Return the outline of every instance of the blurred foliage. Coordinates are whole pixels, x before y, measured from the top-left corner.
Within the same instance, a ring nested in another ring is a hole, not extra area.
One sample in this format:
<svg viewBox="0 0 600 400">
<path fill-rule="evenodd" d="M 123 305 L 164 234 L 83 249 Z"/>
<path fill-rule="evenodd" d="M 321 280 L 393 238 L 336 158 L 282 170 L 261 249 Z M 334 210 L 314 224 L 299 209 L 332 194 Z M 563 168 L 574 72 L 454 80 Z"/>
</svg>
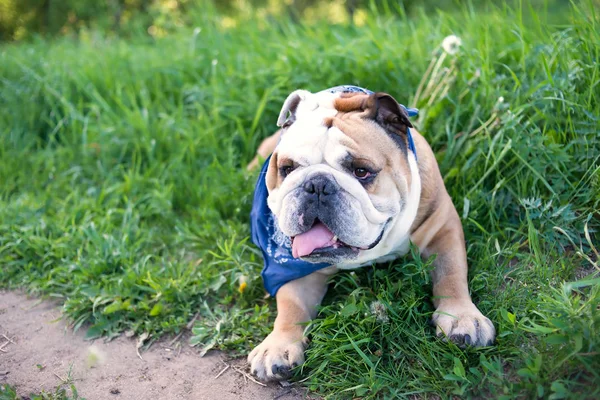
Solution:
<svg viewBox="0 0 600 400">
<path fill-rule="evenodd" d="M 472 0 L 468 2 L 457 0 L 334 0 L 325 2 L 314 0 L 111 0 L 102 1 L 89 0 L 0 0 L 0 41 L 24 40 L 35 36 L 78 35 L 89 30 L 97 30 L 121 36 L 140 34 L 148 34 L 152 36 L 162 36 L 181 27 L 191 25 L 208 8 L 216 8 L 223 17 L 221 22 L 224 27 L 234 26 L 239 20 L 256 17 L 268 20 L 287 15 L 296 20 L 321 20 L 324 14 L 333 23 L 355 23 L 362 26 L 368 10 L 376 10 L 380 13 L 400 15 L 412 15 L 423 12 L 433 13 L 442 10 L 449 11 L 466 2 L 470 7 L 484 8 L 497 2 L 490 0 Z M 526 1 L 512 0 L 505 3 L 520 4 L 528 13 L 544 12 L 550 9 L 567 8 L 570 0 L 532 0 Z M 587 0 L 594 4 L 600 7 L 600 0 Z"/>
<path fill-rule="evenodd" d="M 0 0 L 0 40 L 17 40 L 24 39 L 37 34 L 48 36 L 63 34 L 77 34 L 83 30 L 96 29 L 121 33 L 125 29 L 132 31 L 142 28 L 147 29 L 157 23 L 163 22 L 168 19 L 169 24 L 181 26 L 183 22 L 181 16 L 187 12 L 188 0 L 108 0 L 104 1 L 86 0 Z"/>
</svg>

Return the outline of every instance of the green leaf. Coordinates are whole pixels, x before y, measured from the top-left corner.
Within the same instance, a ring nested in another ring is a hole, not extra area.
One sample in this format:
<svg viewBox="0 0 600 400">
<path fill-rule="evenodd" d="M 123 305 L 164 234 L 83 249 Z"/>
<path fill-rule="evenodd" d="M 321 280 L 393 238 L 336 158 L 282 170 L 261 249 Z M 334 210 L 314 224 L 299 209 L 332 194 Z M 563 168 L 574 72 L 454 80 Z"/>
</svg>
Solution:
<svg viewBox="0 0 600 400">
<path fill-rule="evenodd" d="M 349 337 L 349 339 L 352 345 L 355 350 L 370 368 L 372 369 L 374 366 L 373 362 L 369 359 L 366 355 L 356 344 L 354 340 L 351 340 L 353 339 Z"/>
<path fill-rule="evenodd" d="M 358 310 L 357 306 L 354 304 L 347 304 L 341 311 L 341 315 L 344 317 L 348 317 L 354 315 Z"/>
<path fill-rule="evenodd" d="M 548 344 L 563 344 L 568 342 L 569 338 L 566 336 L 562 334 L 552 334 L 554 335 L 550 335 L 545 339 Z"/>
<path fill-rule="evenodd" d="M 190 339 L 190 345 L 194 346 L 199 344 L 204 343 L 204 341 L 212 332 L 212 330 L 207 327 L 200 325 L 196 324 L 193 328 L 192 331 L 193 335 Z"/>
<path fill-rule="evenodd" d="M 92 340 L 101 337 L 103 332 L 103 328 L 104 324 L 95 324 L 97 325 L 92 325 L 86 332 L 85 337 L 84 335 L 84 340 Z"/>
<path fill-rule="evenodd" d="M 516 315 L 510 312 L 507 312 L 507 316 L 509 321 L 510 322 L 514 325 L 516 322 Z"/>
<path fill-rule="evenodd" d="M 538 324 L 532 321 L 530 321 L 530 326 L 520 326 L 520 328 L 526 331 L 538 334 L 547 334 L 552 333 L 557 331 L 557 329 L 553 328 L 549 328 Z"/>
<path fill-rule="evenodd" d="M 462 363 L 459 359 L 455 357 L 454 360 L 454 366 L 453 371 L 455 375 L 461 377 L 461 378 L 465 378 L 465 371 L 464 367 Z"/>
<path fill-rule="evenodd" d="M 525 378 L 534 379 L 535 377 L 535 376 L 530 369 L 526 368 L 522 368 L 517 371 L 517 374 Z"/>
<path fill-rule="evenodd" d="M 101 312 L 104 314 L 111 314 L 115 312 L 120 311 L 122 306 L 122 302 L 119 300 L 116 301 L 104 308 L 105 309 Z"/>
<path fill-rule="evenodd" d="M 161 303 L 156 303 L 151 310 L 149 314 L 151 316 L 156 316 L 160 315 L 163 309 L 163 304 Z"/>
<path fill-rule="evenodd" d="M 543 398 L 544 393 L 544 389 L 543 385 L 539 384 L 537 386 L 537 392 L 538 398 Z"/>
<path fill-rule="evenodd" d="M 573 351 L 575 353 L 577 353 L 582 349 L 583 345 L 583 338 L 581 334 L 579 333 L 575 335 L 574 334 L 573 340 L 574 338 L 575 345 Z"/>
<path fill-rule="evenodd" d="M 215 347 L 217 343 L 217 339 L 216 338 L 212 338 L 205 346 L 203 346 L 199 353 L 199 356 L 202 357 L 210 350 Z"/>
<path fill-rule="evenodd" d="M 563 285 L 563 291 L 567 296 L 572 290 L 577 289 L 589 286 L 600 285 L 600 278 L 594 278 L 592 279 L 586 279 L 572 282 L 568 282 L 564 284 Z"/>
<path fill-rule="evenodd" d="M 219 275 L 219 277 L 212 282 L 209 287 L 212 291 L 216 292 L 221 288 L 223 284 L 227 282 L 227 280 L 225 276 L 221 275 Z"/>
<path fill-rule="evenodd" d="M 553 393 L 548 397 L 551 399 L 561 399 L 569 397 L 569 392 L 567 388 L 559 381 L 554 381 L 551 385 L 551 390 Z"/>
<path fill-rule="evenodd" d="M 126 300 L 124 303 L 120 299 L 115 301 L 111 304 L 104 308 L 105 309 L 101 312 L 106 315 L 114 313 L 119 311 L 126 310 L 130 309 L 130 300 Z"/>
<path fill-rule="evenodd" d="M 458 376 L 454 374 L 448 374 L 444 375 L 444 377 L 445 380 L 456 381 L 464 381 L 464 378 L 460 376 Z"/>
</svg>

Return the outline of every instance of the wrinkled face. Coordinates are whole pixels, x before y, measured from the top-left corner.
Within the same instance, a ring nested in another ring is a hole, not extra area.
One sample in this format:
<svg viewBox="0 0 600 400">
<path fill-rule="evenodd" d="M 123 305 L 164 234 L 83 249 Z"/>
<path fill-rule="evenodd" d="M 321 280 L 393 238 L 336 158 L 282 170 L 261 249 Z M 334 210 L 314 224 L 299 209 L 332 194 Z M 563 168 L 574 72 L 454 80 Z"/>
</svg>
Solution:
<svg viewBox="0 0 600 400">
<path fill-rule="evenodd" d="M 312 93 L 304 91 L 297 91 L 288 96 L 278 123 L 283 127 L 282 139 L 271 157 L 266 179 L 269 192 L 268 203 L 282 232 L 292 238 L 293 256 L 312 262 L 328 262 L 334 264 L 371 261 L 383 255 L 400 233 L 406 235 L 414 219 L 407 210 L 415 208 L 419 195 L 413 181 L 419 177 L 414 156 L 407 148 L 406 130 L 410 125 L 406 115 L 391 96 L 380 93 L 369 95 L 364 94 Z"/>
</svg>

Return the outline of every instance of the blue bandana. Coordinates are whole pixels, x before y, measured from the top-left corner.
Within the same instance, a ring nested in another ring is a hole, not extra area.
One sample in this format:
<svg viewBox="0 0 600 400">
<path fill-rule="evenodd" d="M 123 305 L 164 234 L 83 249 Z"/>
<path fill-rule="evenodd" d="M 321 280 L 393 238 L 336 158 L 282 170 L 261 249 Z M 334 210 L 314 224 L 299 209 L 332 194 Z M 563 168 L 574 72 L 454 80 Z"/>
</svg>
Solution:
<svg viewBox="0 0 600 400">
<path fill-rule="evenodd" d="M 288 282 L 301 278 L 321 269 L 332 266 L 326 263 L 312 263 L 292 257 L 292 246 L 291 239 L 282 233 L 279 228 L 275 217 L 269 208 L 267 203 L 268 191 L 266 185 L 266 175 L 270 158 L 268 157 L 262 167 L 255 188 L 253 203 L 250 216 L 251 222 L 251 235 L 253 243 L 262 250 L 264 261 L 264 266 L 261 274 L 265 288 L 270 295 L 274 297 L 281 286 Z M 372 91 L 355 86 L 345 85 L 327 89 L 323 92 L 344 93 L 358 92 L 373 95 Z M 416 151 L 413 139 L 409 129 L 407 129 L 408 147 L 416 156 Z M 403 107 L 410 117 L 418 114 L 416 109 Z"/>
</svg>

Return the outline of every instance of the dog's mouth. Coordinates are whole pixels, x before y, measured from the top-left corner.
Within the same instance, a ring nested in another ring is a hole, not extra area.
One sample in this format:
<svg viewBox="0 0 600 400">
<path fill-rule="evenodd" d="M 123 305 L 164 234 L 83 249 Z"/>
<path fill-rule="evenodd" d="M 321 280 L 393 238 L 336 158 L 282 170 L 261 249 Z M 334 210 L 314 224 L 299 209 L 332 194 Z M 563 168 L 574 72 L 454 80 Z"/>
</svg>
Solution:
<svg viewBox="0 0 600 400">
<path fill-rule="evenodd" d="M 292 254 L 294 258 L 309 258 L 336 255 L 339 256 L 356 256 L 362 250 L 369 250 L 376 246 L 382 238 L 385 228 L 385 226 L 378 238 L 370 246 L 363 248 L 348 244 L 340 240 L 338 236 L 331 231 L 326 225 L 317 219 L 313 225 L 308 231 L 291 238 L 292 242 Z"/>
<path fill-rule="evenodd" d="M 327 226 L 320 221 L 316 220 L 313 226 L 307 231 L 292 238 L 292 254 L 294 258 L 298 258 L 327 253 L 340 249 L 341 250 L 348 249 L 354 252 L 358 252 L 360 249 L 342 242 Z"/>
</svg>

